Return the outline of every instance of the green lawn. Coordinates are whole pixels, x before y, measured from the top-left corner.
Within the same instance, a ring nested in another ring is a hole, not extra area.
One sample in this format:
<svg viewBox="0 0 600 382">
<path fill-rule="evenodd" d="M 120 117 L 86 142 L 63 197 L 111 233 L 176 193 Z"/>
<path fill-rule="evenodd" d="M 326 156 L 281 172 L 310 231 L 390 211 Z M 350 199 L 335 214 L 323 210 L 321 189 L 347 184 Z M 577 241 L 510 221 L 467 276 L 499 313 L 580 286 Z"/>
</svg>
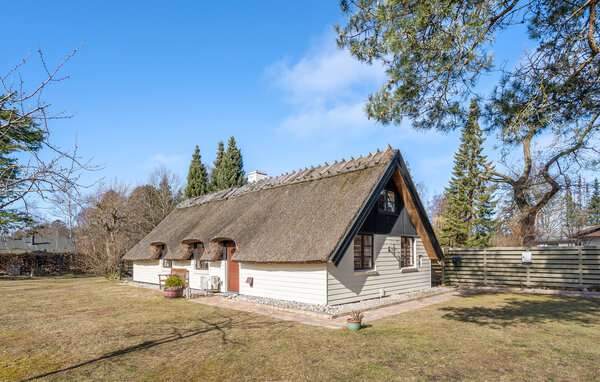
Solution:
<svg viewBox="0 0 600 382">
<path fill-rule="evenodd" d="M 209 307 L 182 300 L 165 300 L 158 291 L 124 286 L 118 282 L 95 278 L 48 278 L 12 280 L 0 277 L 0 380 L 19 380 L 37 377 L 60 380 L 347 380 L 598 380 L 600 376 L 600 301 L 552 296 L 497 294 L 472 295 L 435 306 L 375 321 L 359 332 L 327 329 L 281 321 L 258 315 Z"/>
</svg>

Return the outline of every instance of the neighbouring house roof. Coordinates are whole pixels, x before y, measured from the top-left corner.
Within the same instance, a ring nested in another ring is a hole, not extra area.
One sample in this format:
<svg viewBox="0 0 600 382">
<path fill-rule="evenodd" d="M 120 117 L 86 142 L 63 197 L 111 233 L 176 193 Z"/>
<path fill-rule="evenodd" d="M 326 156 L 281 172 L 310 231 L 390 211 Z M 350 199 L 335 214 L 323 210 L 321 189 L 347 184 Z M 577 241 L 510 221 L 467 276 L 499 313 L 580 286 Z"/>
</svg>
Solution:
<svg viewBox="0 0 600 382">
<path fill-rule="evenodd" d="M 0 239 L 0 254 L 10 254 L 33 253 L 47 253 L 51 254 L 66 253 L 75 253 L 75 246 L 73 240 L 68 238 L 48 238 L 33 236 L 25 238 L 15 239 L 4 238 Z"/>
<path fill-rule="evenodd" d="M 597 226 L 587 226 L 582 228 L 577 232 L 573 233 L 573 237 L 585 238 L 592 237 L 600 237 L 600 225 L 595 225 Z"/>
<path fill-rule="evenodd" d="M 184 201 L 151 232 L 126 254 L 125 260 L 155 260 L 159 253 L 153 246 L 166 245 L 166 259 L 188 259 L 191 254 L 188 243 L 203 242 L 207 250 L 201 259 L 216 261 L 221 255 L 220 241 L 233 240 L 236 244 L 236 254 L 234 260 L 239 262 L 288 263 L 338 262 L 350 241 L 364 220 L 364 211 L 374 204 L 379 192 L 395 172 L 402 178 L 408 176 L 406 183 L 414 189 L 409 193 L 414 200 L 415 210 L 422 209 L 418 218 L 426 221 L 419 226 L 429 228 L 428 240 L 433 257 L 441 258 L 441 251 L 407 170 L 398 150 L 390 148 L 364 157 L 314 167 L 220 191 Z"/>
<path fill-rule="evenodd" d="M 539 229 L 536 235 L 536 245 L 550 245 L 569 244 L 576 245 L 578 238 L 600 236 L 600 226 L 585 226 L 581 227 L 559 227 L 544 229 Z"/>
</svg>

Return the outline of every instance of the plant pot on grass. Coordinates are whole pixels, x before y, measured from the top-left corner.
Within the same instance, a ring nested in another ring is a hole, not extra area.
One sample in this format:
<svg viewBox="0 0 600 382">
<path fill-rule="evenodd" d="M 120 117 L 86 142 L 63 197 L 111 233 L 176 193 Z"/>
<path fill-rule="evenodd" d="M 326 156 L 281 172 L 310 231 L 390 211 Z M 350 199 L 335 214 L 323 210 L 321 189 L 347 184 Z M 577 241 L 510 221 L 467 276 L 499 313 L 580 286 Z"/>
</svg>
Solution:
<svg viewBox="0 0 600 382">
<path fill-rule="evenodd" d="M 164 297 L 167 298 L 179 298 L 183 296 L 183 290 L 185 282 L 176 276 L 172 276 L 167 278 L 165 282 Z"/>
<path fill-rule="evenodd" d="M 363 317 L 363 313 L 360 311 L 354 311 L 350 313 L 350 318 L 347 319 L 347 326 L 349 330 L 356 331 L 360 330 Z"/>
</svg>

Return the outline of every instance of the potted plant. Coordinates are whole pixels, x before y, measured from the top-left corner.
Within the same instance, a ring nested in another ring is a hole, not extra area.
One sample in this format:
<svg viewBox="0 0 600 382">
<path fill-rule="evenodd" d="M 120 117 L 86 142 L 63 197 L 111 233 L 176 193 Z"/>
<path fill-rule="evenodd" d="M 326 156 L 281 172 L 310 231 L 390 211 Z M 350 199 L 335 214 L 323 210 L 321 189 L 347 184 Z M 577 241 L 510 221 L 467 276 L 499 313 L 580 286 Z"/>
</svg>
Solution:
<svg viewBox="0 0 600 382">
<path fill-rule="evenodd" d="M 176 276 L 171 276 L 165 280 L 165 284 L 164 295 L 165 298 L 178 298 L 183 296 L 183 290 L 185 283 L 183 280 Z"/>
<path fill-rule="evenodd" d="M 363 313 L 360 311 L 351 311 L 350 316 L 347 320 L 347 326 L 349 330 L 357 331 L 361 328 L 361 324 L 363 317 Z"/>
</svg>

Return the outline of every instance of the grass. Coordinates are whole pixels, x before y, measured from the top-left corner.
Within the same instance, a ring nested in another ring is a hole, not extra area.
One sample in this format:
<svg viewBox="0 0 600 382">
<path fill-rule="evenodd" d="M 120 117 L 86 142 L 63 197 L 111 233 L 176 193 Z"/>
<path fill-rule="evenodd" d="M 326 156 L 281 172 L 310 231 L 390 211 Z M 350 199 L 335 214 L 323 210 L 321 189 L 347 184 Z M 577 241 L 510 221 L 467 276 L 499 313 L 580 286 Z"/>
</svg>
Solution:
<svg viewBox="0 0 600 382">
<path fill-rule="evenodd" d="M 0 380 L 21 380 L 38 377 L 44 380 L 380 380 L 597 380 L 600 376 L 600 300 L 563 297 L 503 294 L 479 294 L 375 321 L 359 332 L 326 329 L 272 319 L 264 316 L 210 307 L 182 300 L 165 300 L 158 291 L 131 287 L 99 278 L 0 279 Z"/>
</svg>

